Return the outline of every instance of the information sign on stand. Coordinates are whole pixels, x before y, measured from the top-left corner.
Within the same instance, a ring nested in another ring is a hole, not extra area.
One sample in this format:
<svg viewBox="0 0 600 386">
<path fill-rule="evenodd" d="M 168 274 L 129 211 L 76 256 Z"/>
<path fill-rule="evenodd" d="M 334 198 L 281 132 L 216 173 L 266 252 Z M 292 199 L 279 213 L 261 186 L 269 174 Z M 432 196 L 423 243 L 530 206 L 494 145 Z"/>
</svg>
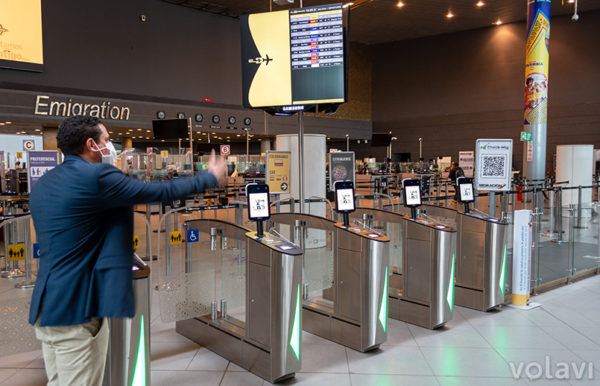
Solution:
<svg viewBox="0 0 600 386">
<path fill-rule="evenodd" d="M 270 151 L 270 150 L 265 153 L 267 158 L 266 167 L 267 183 L 269 187 L 269 192 L 274 194 L 283 193 L 290 193 L 290 157 L 291 153 L 288 151 Z"/>
<path fill-rule="evenodd" d="M 330 191 L 334 191 L 334 186 L 337 181 L 352 181 L 353 186 L 356 186 L 355 179 L 355 152 L 329 152 L 329 187 Z"/>
<path fill-rule="evenodd" d="M 463 171 L 465 177 L 472 178 L 474 173 L 474 151 L 459 151 L 459 166 Z"/>
<path fill-rule="evenodd" d="M 532 210 L 516 210 L 514 214 L 513 239 L 513 262 L 512 285 L 512 302 L 511 306 L 520 309 L 531 309 L 539 306 L 541 304 L 535 303 L 529 303 L 531 272 L 530 266 L 532 237 L 531 218 L 532 214 Z"/>
<path fill-rule="evenodd" d="M 28 179 L 28 192 L 31 193 L 31 189 L 44 174 L 58 165 L 58 152 L 53 150 L 31 151 L 27 152 L 27 163 L 28 167 L 27 171 Z"/>
<path fill-rule="evenodd" d="M 509 191 L 512 175 L 512 160 L 513 146 L 512 139 L 478 139 L 476 142 L 476 156 L 475 173 L 476 189 L 486 191 Z"/>
</svg>

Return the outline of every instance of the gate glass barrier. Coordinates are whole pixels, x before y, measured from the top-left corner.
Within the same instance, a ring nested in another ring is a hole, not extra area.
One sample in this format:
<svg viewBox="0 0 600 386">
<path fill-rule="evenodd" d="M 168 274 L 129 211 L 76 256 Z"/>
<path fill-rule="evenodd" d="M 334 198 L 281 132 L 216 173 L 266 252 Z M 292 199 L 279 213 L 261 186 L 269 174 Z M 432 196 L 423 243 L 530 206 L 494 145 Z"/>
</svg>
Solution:
<svg viewBox="0 0 600 386">
<path fill-rule="evenodd" d="M 185 258 L 182 264 L 174 264 L 170 274 L 159 287 L 162 318 L 171 319 L 173 315 L 162 315 L 175 309 L 176 331 L 183 335 L 270 382 L 277 382 L 294 376 L 301 366 L 301 304 L 302 250 L 292 243 L 268 232 L 261 238 L 246 228 L 220 220 L 203 219 L 186 221 L 183 225 Z"/>
</svg>

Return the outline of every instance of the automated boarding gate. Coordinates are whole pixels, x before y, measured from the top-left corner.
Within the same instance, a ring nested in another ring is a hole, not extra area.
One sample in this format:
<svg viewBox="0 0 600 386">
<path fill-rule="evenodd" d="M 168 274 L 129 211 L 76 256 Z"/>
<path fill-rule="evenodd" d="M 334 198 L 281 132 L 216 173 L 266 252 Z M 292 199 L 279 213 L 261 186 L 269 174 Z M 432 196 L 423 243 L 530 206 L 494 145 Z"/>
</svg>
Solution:
<svg viewBox="0 0 600 386">
<path fill-rule="evenodd" d="M 415 220 L 397 213 L 369 208 L 359 208 L 351 215 L 358 219 L 363 219 L 376 229 L 385 231 L 392 240 L 390 247 L 391 266 L 389 284 L 389 317 L 431 329 L 441 327 L 452 318 L 454 290 L 454 281 L 456 238 L 456 230 L 448 225 L 429 218 L 419 217 Z"/>
<path fill-rule="evenodd" d="M 424 206 L 426 213 L 431 216 L 445 218 L 449 224 L 455 225 L 457 230 L 457 253 L 455 283 L 455 304 L 482 311 L 486 311 L 504 303 L 506 280 L 507 254 L 506 234 L 508 223 L 480 212 L 464 212 L 446 208 L 431 206 Z"/>
<path fill-rule="evenodd" d="M 133 279 L 136 312 L 133 318 L 113 318 L 109 319 L 110 336 L 103 386 L 138 385 L 150 385 L 150 303 L 149 299 L 150 291 L 149 282 L 150 268 L 139 256 L 135 255 L 132 268 L 134 280 Z"/>
<path fill-rule="evenodd" d="M 183 335 L 270 382 L 276 382 L 292 377 L 300 368 L 302 316 L 301 309 L 302 250 L 288 241 L 269 233 L 260 238 L 248 229 L 231 223 L 217 220 L 194 220 L 183 223 L 186 234 L 185 278 L 183 289 L 173 285 L 173 291 L 183 293 L 176 301 L 176 331 Z M 220 299 L 220 311 L 217 306 L 216 299 Z"/>
<path fill-rule="evenodd" d="M 508 224 L 495 218 L 483 214 L 465 213 L 458 212 L 457 217 L 458 236 L 457 241 L 457 260 L 455 290 L 455 304 L 482 311 L 486 311 L 504 303 L 505 282 L 507 258 L 507 246 L 505 240 Z"/>
<path fill-rule="evenodd" d="M 385 235 L 362 226 L 352 225 L 347 227 L 322 217 L 307 214 L 289 213 L 271 214 L 270 224 L 302 246 L 304 250 L 303 323 L 304 330 L 332 341 L 362 352 L 373 350 L 387 340 L 387 319 L 388 257 L 385 245 L 390 241 Z"/>
</svg>

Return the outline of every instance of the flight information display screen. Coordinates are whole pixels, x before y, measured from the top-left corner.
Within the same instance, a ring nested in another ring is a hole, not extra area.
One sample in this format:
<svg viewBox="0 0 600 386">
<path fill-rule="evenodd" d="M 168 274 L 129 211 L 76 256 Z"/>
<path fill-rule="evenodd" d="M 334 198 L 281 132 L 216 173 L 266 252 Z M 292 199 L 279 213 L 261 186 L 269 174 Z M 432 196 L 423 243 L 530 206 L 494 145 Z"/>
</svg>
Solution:
<svg viewBox="0 0 600 386">
<path fill-rule="evenodd" d="M 240 18 L 242 41 L 242 81 L 243 105 L 247 107 L 268 107 L 339 103 L 345 102 L 345 98 L 344 27 L 344 12 L 341 3 L 273 12 L 245 15 Z"/>
</svg>

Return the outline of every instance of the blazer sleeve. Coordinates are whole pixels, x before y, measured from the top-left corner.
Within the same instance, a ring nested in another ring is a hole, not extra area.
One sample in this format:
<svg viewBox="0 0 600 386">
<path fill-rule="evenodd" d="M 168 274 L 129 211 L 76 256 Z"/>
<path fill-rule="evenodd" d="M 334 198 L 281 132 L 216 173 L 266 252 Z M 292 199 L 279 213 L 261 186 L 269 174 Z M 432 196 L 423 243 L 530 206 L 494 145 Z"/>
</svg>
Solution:
<svg viewBox="0 0 600 386">
<path fill-rule="evenodd" d="M 185 178 L 180 178 L 164 181 L 147 183 L 133 178 L 128 177 L 117 168 L 107 164 L 103 164 L 99 166 L 98 184 L 99 198 L 108 207 L 128 206 L 140 203 L 163 202 L 171 201 L 183 198 L 192 194 L 199 193 L 206 189 L 218 185 L 218 180 L 212 173 L 204 173 L 193 177 Z"/>
</svg>

